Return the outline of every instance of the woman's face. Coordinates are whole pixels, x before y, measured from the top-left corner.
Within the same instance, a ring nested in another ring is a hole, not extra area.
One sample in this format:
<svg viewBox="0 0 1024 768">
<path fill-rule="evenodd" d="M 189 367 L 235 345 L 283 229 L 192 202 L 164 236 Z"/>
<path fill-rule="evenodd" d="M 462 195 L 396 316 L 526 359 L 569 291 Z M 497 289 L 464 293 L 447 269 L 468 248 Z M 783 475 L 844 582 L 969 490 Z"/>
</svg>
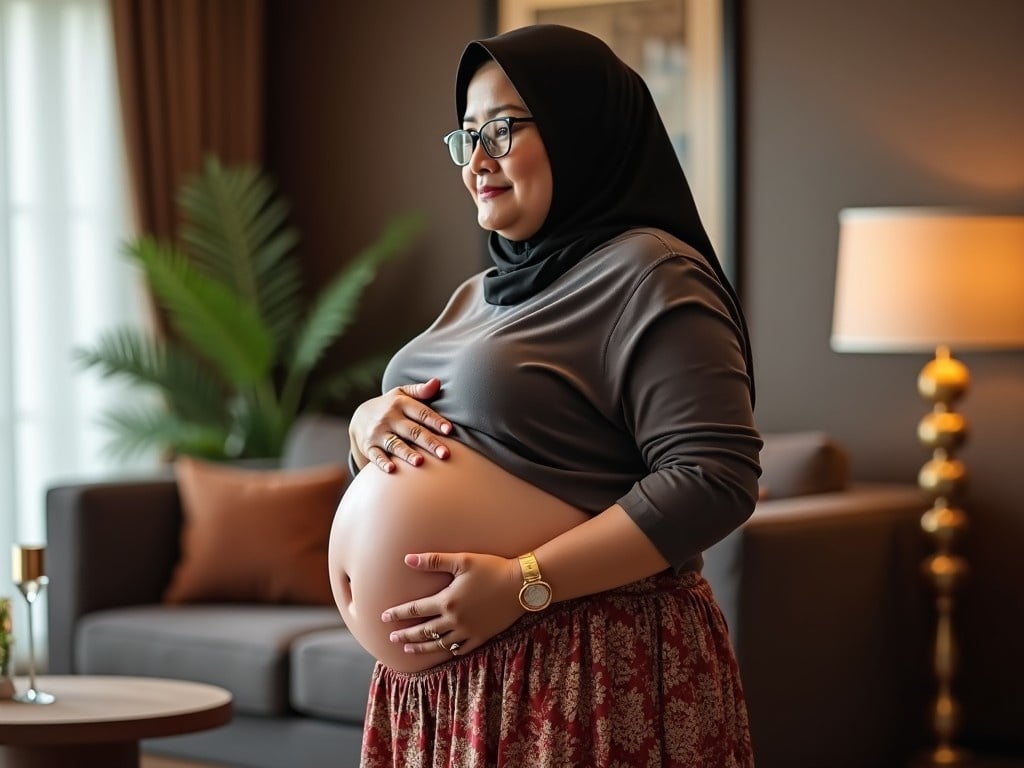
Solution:
<svg viewBox="0 0 1024 768">
<path fill-rule="evenodd" d="M 496 232 L 511 241 L 526 241 L 542 227 L 550 209 L 553 191 L 553 179 L 549 159 L 535 123 L 518 123 L 513 125 L 510 153 L 498 159 L 491 158 L 478 140 L 469 164 L 463 168 L 463 180 L 478 208 L 478 223 L 483 229 Z M 467 103 L 462 128 L 477 131 L 487 121 L 497 117 L 528 117 L 532 116 L 513 85 L 496 63 L 490 61 L 479 69 L 470 82 L 467 91 Z"/>
</svg>

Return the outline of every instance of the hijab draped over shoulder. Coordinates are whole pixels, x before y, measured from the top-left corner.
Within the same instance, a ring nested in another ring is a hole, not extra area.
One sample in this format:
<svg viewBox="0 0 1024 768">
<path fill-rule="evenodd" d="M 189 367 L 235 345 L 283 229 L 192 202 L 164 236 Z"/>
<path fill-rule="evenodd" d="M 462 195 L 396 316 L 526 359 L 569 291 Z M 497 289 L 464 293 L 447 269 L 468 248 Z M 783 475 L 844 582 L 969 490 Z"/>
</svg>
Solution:
<svg viewBox="0 0 1024 768">
<path fill-rule="evenodd" d="M 535 120 L 550 161 L 554 185 L 551 208 L 541 229 L 527 241 L 513 242 L 492 231 L 488 239 L 489 251 L 496 268 L 487 273 L 484 283 L 486 300 L 493 304 L 515 304 L 535 294 L 607 241 L 634 227 L 659 227 L 687 243 L 706 257 L 733 300 L 731 309 L 741 333 L 753 398 L 753 372 L 747 327 L 736 294 L 726 278 L 701 221 L 687 181 L 649 91 L 641 77 L 617 57 L 603 41 L 587 33 L 560 25 L 535 25 L 470 43 L 460 59 L 456 83 L 456 116 L 460 125 L 465 115 L 469 82 L 481 65 L 493 59 L 504 71 Z"/>
</svg>

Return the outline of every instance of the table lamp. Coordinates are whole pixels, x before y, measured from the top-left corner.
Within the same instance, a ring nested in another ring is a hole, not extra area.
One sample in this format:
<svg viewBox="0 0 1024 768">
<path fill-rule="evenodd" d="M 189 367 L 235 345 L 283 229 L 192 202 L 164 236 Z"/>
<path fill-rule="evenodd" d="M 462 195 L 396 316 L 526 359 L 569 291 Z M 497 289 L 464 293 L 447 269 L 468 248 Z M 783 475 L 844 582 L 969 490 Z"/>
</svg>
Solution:
<svg viewBox="0 0 1024 768">
<path fill-rule="evenodd" d="M 933 453 L 919 472 L 918 483 L 933 499 L 933 506 L 922 515 L 921 525 L 935 546 L 923 567 L 935 593 L 937 614 L 934 642 L 934 671 L 938 688 L 931 709 L 931 724 L 936 742 L 925 762 L 934 766 L 964 765 L 969 755 L 954 744 L 960 725 L 960 707 L 953 690 L 957 653 L 953 620 L 955 591 L 969 570 L 966 560 L 956 553 L 956 544 L 968 524 L 966 513 L 956 505 L 967 471 L 955 454 L 967 436 L 967 424 L 953 408 L 971 381 L 966 366 L 952 357 L 949 349 L 1003 349 L 1024 347 L 1024 216 L 995 215 L 943 208 L 865 208 L 841 210 L 831 345 L 838 352 L 935 352 L 935 358 L 926 364 L 918 378 L 918 392 L 934 407 L 919 421 L 918 438 Z"/>
</svg>

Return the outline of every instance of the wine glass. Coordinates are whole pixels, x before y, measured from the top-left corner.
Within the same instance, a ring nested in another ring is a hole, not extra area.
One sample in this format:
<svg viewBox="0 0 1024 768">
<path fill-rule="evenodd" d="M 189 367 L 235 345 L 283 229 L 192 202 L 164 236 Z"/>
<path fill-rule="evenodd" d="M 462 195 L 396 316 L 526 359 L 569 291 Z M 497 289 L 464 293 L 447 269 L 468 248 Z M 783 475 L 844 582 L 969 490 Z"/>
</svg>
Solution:
<svg viewBox="0 0 1024 768">
<path fill-rule="evenodd" d="M 51 694 L 36 689 L 33 622 L 33 606 L 39 595 L 48 583 L 44 568 L 44 547 L 40 546 L 14 545 L 12 555 L 13 581 L 28 603 L 29 673 L 29 687 L 25 692 L 15 694 L 14 700 L 30 704 L 51 704 L 57 699 Z"/>
</svg>

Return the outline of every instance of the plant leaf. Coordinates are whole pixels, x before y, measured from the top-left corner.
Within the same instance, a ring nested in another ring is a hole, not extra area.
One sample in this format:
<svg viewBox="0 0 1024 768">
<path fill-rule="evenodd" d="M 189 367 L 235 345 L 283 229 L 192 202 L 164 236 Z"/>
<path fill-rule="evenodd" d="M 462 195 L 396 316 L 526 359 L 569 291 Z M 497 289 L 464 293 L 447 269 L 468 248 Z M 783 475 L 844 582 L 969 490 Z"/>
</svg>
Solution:
<svg viewBox="0 0 1024 768">
<path fill-rule="evenodd" d="M 124 378 L 138 385 L 149 386 L 160 390 L 167 400 L 171 410 L 186 419 L 193 419 L 203 422 L 228 424 L 225 403 L 227 395 L 224 387 L 207 368 L 201 366 L 194 357 L 174 345 L 147 338 L 133 328 L 123 328 L 104 333 L 94 347 L 73 349 L 73 359 L 84 368 L 97 368 L 103 378 Z"/>
<path fill-rule="evenodd" d="M 374 278 L 380 265 L 400 253 L 424 225 L 424 217 L 419 214 L 407 214 L 392 221 L 379 238 L 349 263 L 318 297 L 293 346 L 294 351 L 289 363 L 281 393 L 281 407 L 286 419 L 292 420 L 298 411 L 308 375 L 327 347 L 345 331 L 353 322 L 359 302 L 365 289 Z"/>
<path fill-rule="evenodd" d="M 113 458 L 123 459 L 130 458 L 151 449 L 169 451 L 175 455 L 190 455 L 210 459 L 226 459 L 224 450 L 229 433 L 221 427 L 184 421 L 165 409 L 152 406 L 132 406 L 105 411 L 100 422 L 114 434 L 105 447 L 105 451 Z"/>
<path fill-rule="evenodd" d="M 283 349 L 293 335 L 301 317 L 301 279 L 297 263 L 287 258 L 298 242 L 298 234 L 286 226 L 288 204 L 276 196 L 275 188 L 266 176 L 252 168 L 225 168 L 213 157 L 207 157 L 202 175 L 183 186 L 178 198 L 184 217 L 181 238 L 201 270 L 229 287 L 260 314 L 273 334 L 279 349 Z"/>
<path fill-rule="evenodd" d="M 93 348 L 75 348 L 72 353 L 73 358 L 82 368 L 99 368 L 100 375 L 105 378 L 120 376 L 144 385 L 163 386 L 164 375 L 163 349 L 160 343 L 143 337 L 141 333 L 132 328 L 121 328 L 103 334 Z"/>
<path fill-rule="evenodd" d="M 328 346 L 347 330 L 353 321 L 364 290 L 373 281 L 380 266 L 403 251 L 424 226 L 424 216 L 417 214 L 407 214 L 391 222 L 379 238 L 346 266 L 318 297 L 296 341 L 290 367 L 294 371 L 304 374 L 311 370 Z"/>
<path fill-rule="evenodd" d="M 145 236 L 125 245 L 127 254 L 143 268 L 150 289 L 163 308 L 174 331 L 172 341 L 151 340 L 126 329 L 103 337 L 95 348 L 77 350 L 78 362 L 107 376 L 122 376 L 162 393 L 164 407 L 128 407 L 106 413 L 106 424 L 116 434 L 111 450 L 126 456 L 150 447 L 211 458 L 280 457 L 285 437 L 301 405 L 308 405 L 307 379 L 328 346 L 352 325 L 363 292 L 383 263 L 396 256 L 423 225 L 422 216 L 405 216 L 391 223 L 374 243 L 357 256 L 316 299 L 306 317 L 298 262 L 291 257 L 299 237 L 287 226 L 288 204 L 277 196 L 272 182 L 258 170 L 247 168 L 226 169 L 213 157 L 206 159 L 202 173 L 182 187 L 178 200 L 183 222 L 181 241 L 187 252 Z M 386 357 L 378 356 L 372 361 L 359 362 L 334 378 L 329 389 L 336 394 L 378 387 Z"/>
<path fill-rule="evenodd" d="M 243 389 L 268 376 L 273 354 L 273 341 L 270 332 L 254 309 L 223 285 L 200 272 L 176 249 L 159 244 L 150 237 L 142 237 L 128 244 L 128 253 L 144 268 L 149 284 L 168 313 L 172 325 L 182 338 L 192 345 L 235 387 Z"/>
</svg>

